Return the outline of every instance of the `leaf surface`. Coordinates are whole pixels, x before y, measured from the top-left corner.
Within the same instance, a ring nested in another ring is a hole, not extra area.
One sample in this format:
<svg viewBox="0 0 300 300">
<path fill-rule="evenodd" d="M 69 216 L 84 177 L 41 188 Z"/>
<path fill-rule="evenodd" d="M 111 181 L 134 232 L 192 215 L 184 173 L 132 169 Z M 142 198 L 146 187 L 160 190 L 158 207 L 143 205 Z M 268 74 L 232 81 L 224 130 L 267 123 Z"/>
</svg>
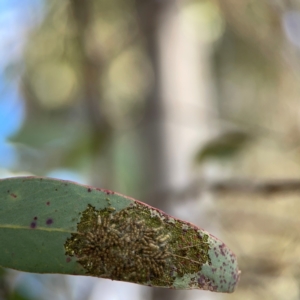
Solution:
<svg viewBox="0 0 300 300">
<path fill-rule="evenodd" d="M 93 276 L 147 285 L 179 289 L 202 289 L 220 292 L 233 292 L 239 279 L 239 272 L 235 255 L 225 244 L 207 232 L 189 223 L 172 217 L 159 210 L 137 200 L 106 190 L 82 185 L 68 181 L 36 177 L 16 177 L 0 180 L 0 266 L 35 273 L 54 273 Z"/>
</svg>

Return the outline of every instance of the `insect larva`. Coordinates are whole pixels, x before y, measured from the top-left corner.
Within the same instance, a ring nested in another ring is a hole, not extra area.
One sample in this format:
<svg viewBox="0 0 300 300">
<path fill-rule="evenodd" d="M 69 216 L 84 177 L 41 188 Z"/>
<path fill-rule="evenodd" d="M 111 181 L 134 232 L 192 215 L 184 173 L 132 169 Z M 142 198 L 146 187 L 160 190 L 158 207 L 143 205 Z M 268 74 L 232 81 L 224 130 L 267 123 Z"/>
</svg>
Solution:
<svg viewBox="0 0 300 300">
<path fill-rule="evenodd" d="M 148 245 L 151 249 L 156 250 L 160 249 L 158 248 L 160 247 L 151 243 L 148 244 Z"/>
<path fill-rule="evenodd" d="M 158 241 L 162 243 L 166 241 L 171 237 L 167 234 L 168 235 L 162 235 L 157 238 Z"/>
<path fill-rule="evenodd" d="M 110 206 L 105 209 L 110 212 L 114 212 L 116 209 L 113 207 Z"/>
</svg>

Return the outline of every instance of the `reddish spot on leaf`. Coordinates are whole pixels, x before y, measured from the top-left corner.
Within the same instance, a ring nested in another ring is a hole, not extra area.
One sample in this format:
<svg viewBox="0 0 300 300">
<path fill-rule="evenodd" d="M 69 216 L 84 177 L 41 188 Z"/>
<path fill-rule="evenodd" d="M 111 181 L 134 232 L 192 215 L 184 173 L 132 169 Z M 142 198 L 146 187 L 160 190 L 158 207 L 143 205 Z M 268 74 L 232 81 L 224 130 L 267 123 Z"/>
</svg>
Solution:
<svg viewBox="0 0 300 300">
<path fill-rule="evenodd" d="M 10 196 L 14 198 L 17 198 L 17 195 L 13 193 L 11 193 Z"/>
<path fill-rule="evenodd" d="M 71 262 L 71 258 L 69 257 L 67 257 L 66 260 L 67 263 Z"/>
<path fill-rule="evenodd" d="M 47 204 L 46 205 L 50 206 L 48 205 L 50 205 L 50 201 L 49 201 L 45 203 Z"/>
<path fill-rule="evenodd" d="M 36 222 L 32 222 L 30 225 L 30 228 L 34 229 L 34 227 L 35 229 L 37 225 Z"/>
<path fill-rule="evenodd" d="M 225 256 L 224 248 L 226 247 L 225 244 L 221 244 L 223 245 L 219 245 L 219 248 L 222 255 Z"/>
<path fill-rule="evenodd" d="M 51 225 L 53 223 L 53 219 L 52 218 L 48 218 L 50 219 L 47 219 L 46 223 L 47 225 Z"/>
<path fill-rule="evenodd" d="M 101 191 L 107 194 L 108 195 L 112 195 L 115 193 L 113 191 L 106 189 L 97 188 L 97 190 Z"/>
</svg>

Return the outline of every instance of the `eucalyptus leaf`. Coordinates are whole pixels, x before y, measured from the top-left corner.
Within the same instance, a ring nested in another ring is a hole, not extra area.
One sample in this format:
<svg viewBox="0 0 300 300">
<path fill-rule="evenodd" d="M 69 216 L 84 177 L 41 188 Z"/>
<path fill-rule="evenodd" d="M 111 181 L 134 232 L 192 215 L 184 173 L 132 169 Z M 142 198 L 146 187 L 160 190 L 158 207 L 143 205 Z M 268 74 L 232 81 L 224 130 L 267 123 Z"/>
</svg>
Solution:
<svg viewBox="0 0 300 300">
<path fill-rule="evenodd" d="M 200 149 L 196 155 L 195 159 L 196 163 L 201 163 L 206 160 L 209 159 L 224 160 L 228 160 L 233 158 L 243 150 L 249 143 L 253 138 L 248 132 L 240 131 L 234 131 L 224 132 L 215 138 L 209 141 Z"/>
<path fill-rule="evenodd" d="M 187 222 L 174 218 L 155 208 L 131 198 L 111 191 L 82 185 L 68 181 L 36 177 L 17 177 L 0 180 L 0 266 L 35 273 L 54 273 L 93 276 L 147 285 L 177 289 L 200 289 L 218 292 L 234 292 L 240 273 L 235 255 L 225 244 L 209 233 Z"/>
</svg>

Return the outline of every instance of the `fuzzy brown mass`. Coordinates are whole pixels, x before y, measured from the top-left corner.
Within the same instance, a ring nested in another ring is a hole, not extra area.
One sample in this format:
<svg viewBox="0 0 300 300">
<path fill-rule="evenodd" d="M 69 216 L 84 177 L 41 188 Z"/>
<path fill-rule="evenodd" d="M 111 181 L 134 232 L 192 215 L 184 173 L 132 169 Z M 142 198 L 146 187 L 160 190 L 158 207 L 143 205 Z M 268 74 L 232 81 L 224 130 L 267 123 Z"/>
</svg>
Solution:
<svg viewBox="0 0 300 300">
<path fill-rule="evenodd" d="M 79 262 L 86 270 L 88 274 L 96 276 L 118 280 L 130 281 L 140 283 L 145 283 L 163 276 L 164 268 L 169 255 L 168 246 L 169 235 L 163 233 L 163 226 L 152 227 L 146 226 L 145 221 L 132 213 L 130 208 L 114 213 L 114 208 L 107 208 L 101 211 L 97 212 L 93 207 L 89 207 L 84 215 L 89 220 L 84 228 L 70 238 L 66 244 L 66 254 L 76 256 Z"/>
</svg>

